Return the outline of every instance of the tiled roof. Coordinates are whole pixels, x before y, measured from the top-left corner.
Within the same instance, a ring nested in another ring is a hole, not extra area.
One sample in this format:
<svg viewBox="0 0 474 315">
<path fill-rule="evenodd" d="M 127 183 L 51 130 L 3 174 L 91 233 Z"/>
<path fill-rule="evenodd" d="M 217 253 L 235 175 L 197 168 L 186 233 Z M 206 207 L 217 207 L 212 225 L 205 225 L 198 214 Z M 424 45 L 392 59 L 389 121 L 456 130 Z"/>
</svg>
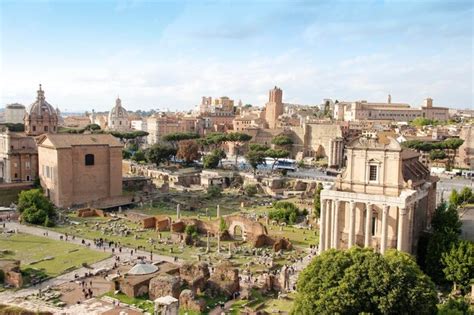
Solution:
<svg viewBox="0 0 474 315">
<path fill-rule="evenodd" d="M 113 147 L 122 147 L 122 144 L 116 138 L 109 134 L 46 134 L 44 138 L 41 140 L 39 145 L 42 146 L 45 140 L 48 139 L 51 143 L 53 147 L 58 148 L 68 148 L 74 146 L 99 145 L 107 145 Z"/>
</svg>

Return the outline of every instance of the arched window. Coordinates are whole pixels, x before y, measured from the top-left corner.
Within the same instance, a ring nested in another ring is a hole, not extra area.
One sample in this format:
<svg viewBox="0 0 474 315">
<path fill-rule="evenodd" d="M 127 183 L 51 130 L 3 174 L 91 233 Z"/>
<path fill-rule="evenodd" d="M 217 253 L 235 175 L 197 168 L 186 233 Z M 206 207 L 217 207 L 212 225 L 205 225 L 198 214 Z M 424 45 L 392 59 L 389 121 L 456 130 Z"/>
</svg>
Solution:
<svg viewBox="0 0 474 315">
<path fill-rule="evenodd" d="M 94 155 L 92 154 L 86 154 L 85 157 L 85 165 L 88 166 L 94 165 Z"/>
</svg>

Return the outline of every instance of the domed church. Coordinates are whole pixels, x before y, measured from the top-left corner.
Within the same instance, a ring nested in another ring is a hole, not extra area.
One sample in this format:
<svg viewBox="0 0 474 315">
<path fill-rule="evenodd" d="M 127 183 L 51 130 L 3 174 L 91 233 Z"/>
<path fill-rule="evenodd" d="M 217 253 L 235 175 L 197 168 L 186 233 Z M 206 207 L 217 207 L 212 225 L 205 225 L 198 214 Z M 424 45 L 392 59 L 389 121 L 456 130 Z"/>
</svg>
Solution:
<svg viewBox="0 0 474 315">
<path fill-rule="evenodd" d="M 127 131 L 130 129 L 129 125 L 128 114 L 126 110 L 122 106 L 121 99 L 117 97 L 115 106 L 113 107 L 109 113 L 108 119 L 107 126 L 109 130 L 118 131 Z"/>
<path fill-rule="evenodd" d="M 52 105 L 49 104 L 45 99 L 44 92 L 40 83 L 37 93 L 37 98 L 35 102 L 29 106 L 24 118 L 25 130 L 26 134 L 33 136 L 40 135 L 46 133 L 56 133 L 58 124 L 58 116 L 57 112 Z"/>
</svg>

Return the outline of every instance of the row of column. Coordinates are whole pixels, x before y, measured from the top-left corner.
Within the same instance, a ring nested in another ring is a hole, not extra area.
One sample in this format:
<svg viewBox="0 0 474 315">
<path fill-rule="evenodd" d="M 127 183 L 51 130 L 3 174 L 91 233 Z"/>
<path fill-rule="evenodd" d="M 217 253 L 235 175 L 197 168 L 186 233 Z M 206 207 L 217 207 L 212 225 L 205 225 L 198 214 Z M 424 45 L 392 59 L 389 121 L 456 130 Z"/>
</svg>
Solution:
<svg viewBox="0 0 474 315">
<path fill-rule="evenodd" d="M 341 203 L 346 201 L 326 199 L 321 199 L 320 224 L 319 248 L 321 252 L 331 248 L 339 248 L 340 235 L 339 218 L 341 210 Z M 407 251 L 407 212 L 406 208 L 399 208 L 398 215 L 397 240 L 397 249 Z M 372 245 L 372 222 L 373 208 L 371 203 L 365 203 L 364 243 L 364 247 L 368 247 Z M 349 205 L 349 220 L 348 249 L 356 244 L 355 225 L 356 221 L 356 202 L 350 200 Z M 387 248 L 387 239 L 389 206 L 385 204 L 382 207 L 382 214 L 380 246 L 380 252 L 383 254 Z"/>
<path fill-rule="evenodd" d="M 328 157 L 328 165 L 331 166 L 336 166 L 340 167 L 342 165 L 343 157 L 344 144 L 342 140 L 343 139 L 336 139 L 330 141 L 330 151 Z"/>
</svg>

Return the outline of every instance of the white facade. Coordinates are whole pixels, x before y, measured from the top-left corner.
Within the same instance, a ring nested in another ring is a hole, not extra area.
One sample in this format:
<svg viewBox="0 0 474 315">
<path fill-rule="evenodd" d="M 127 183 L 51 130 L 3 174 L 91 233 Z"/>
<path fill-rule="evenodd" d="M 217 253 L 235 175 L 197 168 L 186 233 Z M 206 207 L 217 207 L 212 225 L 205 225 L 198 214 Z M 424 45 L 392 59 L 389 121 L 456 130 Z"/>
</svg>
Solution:
<svg viewBox="0 0 474 315">
<path fill-rule="evenodd" d="M 7 105 L 5 109 L 4 122 L 7 123 L 13 123 L 17 124 L 19 123 L 23 124 L 24 122 L 24 118 L 26 113 L 25 106 L 17 103 L 13 104 L 11 104 Z"/>
</svg>

